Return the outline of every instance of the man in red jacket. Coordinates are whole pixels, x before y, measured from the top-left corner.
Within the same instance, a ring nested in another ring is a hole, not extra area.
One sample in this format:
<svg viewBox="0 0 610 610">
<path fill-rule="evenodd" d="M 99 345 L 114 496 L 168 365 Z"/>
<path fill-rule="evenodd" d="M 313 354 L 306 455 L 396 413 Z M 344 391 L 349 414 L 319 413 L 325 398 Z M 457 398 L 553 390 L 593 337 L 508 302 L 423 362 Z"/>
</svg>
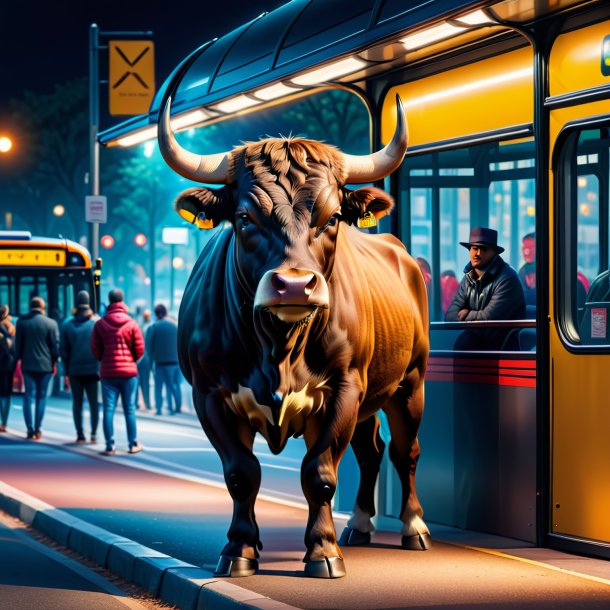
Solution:
<svg viewBox="0 0 610 610">
<path fill-rule="evenodd" d="M 100 372 L 103 404 L 103 427 L 106 443 L 106 450 L 101 454 L 110 456 L 115 454 L 113 418 L 119 396 L 121 397 L 125 417 L 129 449 L 129 453 L 133 454 L 142 451 L 142 445 L 137 442 L 136 417 L 136 410 L 138 383 L 137 361 L 141 358 L 144 352 L 144 341 L 142 333 L 136 321 L 129 316 L 123 293 L 120 289 L 112 289 L 109 294 L 109 303 L 105 315 L 95 323 L 91 338 L 91 349 L 95 358 L 101 362 Z"/>
</svg>

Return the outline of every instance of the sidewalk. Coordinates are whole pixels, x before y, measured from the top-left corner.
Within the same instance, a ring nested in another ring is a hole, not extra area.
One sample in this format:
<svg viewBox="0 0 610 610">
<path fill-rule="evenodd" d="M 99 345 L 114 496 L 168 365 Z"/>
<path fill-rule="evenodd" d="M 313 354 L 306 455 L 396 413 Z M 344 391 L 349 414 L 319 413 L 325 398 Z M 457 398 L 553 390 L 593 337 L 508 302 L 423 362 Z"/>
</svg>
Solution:
<svg viewBox="0 0 610 610">
<path fill-rule="evenodd" d="M 302 572 L 303 540 L 306 511 L 262 500 L 256 503 L 264 546 L 258 575 L 234 580 L 213 577 L 213 570 L 232 510 L 226 490 L 127 467 L 120 461 L 93 456 L 76 448 L 44 442 L 33 444 L 13 436 L 0 438 L 3 457 L 0 490 L 0 509 L 18 517 L 55 540 L 184 610 L 246 608 L 366 610 L 386 608 L 464 608 L 493 604 L 495 610 L 536 610 L 548 608 L 600 610 L 610 608 L 610 562 L 577 557 L 549 550 L 523 546 L 521 542 L 430 524 L 435 545 L 427 552 L 403 552 L 399 547 L 400 535 L 394 532 L 376 532 L 370 547 L 344 549 L 348 576 L 331 581 L 305 578 Z M 171 417 L 188 426 L 199 425 L 191 412 Z M 170 553 L 162 542 L 169 536 L 172 540 Z M 138 416 L 160 419 L 154 415 L 138 412 Z M 340 533 L 345 522 L 337 519 L 337 529 Z"/>
</svg>

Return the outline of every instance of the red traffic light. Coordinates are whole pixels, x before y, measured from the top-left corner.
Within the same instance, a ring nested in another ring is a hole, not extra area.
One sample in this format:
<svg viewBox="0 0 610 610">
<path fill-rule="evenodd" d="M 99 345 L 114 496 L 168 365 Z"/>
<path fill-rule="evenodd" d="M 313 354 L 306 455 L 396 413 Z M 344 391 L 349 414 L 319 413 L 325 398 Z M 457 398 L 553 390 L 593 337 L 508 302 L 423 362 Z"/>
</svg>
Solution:
<svg viewBox="0 0 610 610">
<path fill-rule="evenodd" d="M 147 238 L 144 234 L 140 233 L 138 233 L 134 238 L 134 242 L 137 246 L 142 247 L 147 243 Z"/>
<path fill-rule="evenodd" d="M 115 242 L 114 238 L 110 235 L 105 235 L 100 238 L 100 243 L 105 249 L 110 249 L 114 246 Z"/>
</svg>

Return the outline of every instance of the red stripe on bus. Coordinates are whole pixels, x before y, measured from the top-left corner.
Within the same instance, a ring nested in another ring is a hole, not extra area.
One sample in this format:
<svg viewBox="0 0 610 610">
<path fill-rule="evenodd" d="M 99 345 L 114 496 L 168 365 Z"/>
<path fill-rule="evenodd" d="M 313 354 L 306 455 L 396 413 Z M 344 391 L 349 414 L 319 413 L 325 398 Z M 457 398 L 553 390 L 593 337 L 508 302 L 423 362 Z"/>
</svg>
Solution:
<svg viewBox="0 0 610 610">
<path fill-rule="evenodd" d="M 476 359 L 462 358 L 440 357 L 433 357 L 429 359 L 429 365 L 436 364 L 442 364 L 473 367 L 473 366 L 492 367 L 499 367 L 529 369 L 536 369 L 536 359 L 530 359 L 526 360 L 522 359 L 517 360 L 501 359 Z"/>
<path fill-rule="evenodd" d="M 425 376 L 426 381 L 435 381 L 451 383 L 466 383 L 523 387 L 536 387 L 536 381 L 535 377 L 523 377 L 503 375 L 496 376 L 490 375 L 481 375 L 462 373 L 438 373 L 428 371 Z"/>
</svg>

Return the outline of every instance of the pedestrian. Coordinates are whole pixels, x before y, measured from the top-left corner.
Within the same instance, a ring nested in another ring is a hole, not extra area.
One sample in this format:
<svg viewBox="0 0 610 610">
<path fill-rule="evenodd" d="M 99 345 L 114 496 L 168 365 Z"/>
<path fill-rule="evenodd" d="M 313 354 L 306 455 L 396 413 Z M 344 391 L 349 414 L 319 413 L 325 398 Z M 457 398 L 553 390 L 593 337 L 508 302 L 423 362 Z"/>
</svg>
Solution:
<svg viewBox="0 0 610 610">
<path fill-rule="evenodd" d="M 156 415 L 162 415 L 163 393 L 163 386 L 165 386 L 168 406 L 168 411 L 170 415 L 181 412 L 182 401 L 181 394 L 181 374 L 178 361 L 177 340 L 177 323 L 167 317 L 167 310 L 164 304 L 157 304 L 154 309 L 156 320 L 154 324 L 148 329 L 146 337 L 146 350 L 154 367 Z M 172 397 L 175 404 L 172 409 Z"/>
<path fill-rule="evenodd" d="M 106 447 L 102 454 L 108 456 L 115 455 L 115 445 L 113 419 L 119 396 L 121 398 L 126 424 L 129 453 L 133 454 L 141 451 L 143 447 L 137 440 L 136 409 L 138 382 L 137 362 L 144 353 L 144 340 L 139 326 L 135 320 L 129 316 L 123 293 L 120 289 L 114 289 L 109 292 L 109 304 L 103 317 L 95 322 L 91 339 L 91 349 L 95 358 L 101 362 L 100 374 L 102 389 L 103 415 L 103 425 Z"/>
<path fill-rule="evenodd" d="M 72 404 L 73 418 L 77 436 L 76 443 L 81 444 L 87 443 L 83 427 L 83 400 L 86 393 L 90 409 L 90 440 L 92 444 L 97 443 L 97 431 L 99 420 L 98 384 L 99 380 L 99 362 L 93 355 L 91 349 L 91 337 L 95 321 L 93 313 L 90 307 L 90 297 L 88 291 L 82 290 L 76 296 L 76 310 L 73 317 L 66 320 L 62 325 L 60 331 L 60 354 L 67 374 L 72 395 Z"/>
<path fill-rule="evenodd" d="M 140 388 L 143 402 L 145 410 L 150 410 L 152 409 L 150 397 L 150 385 L 151 363 L 149 355 L 146 351 L 142 357 L 138 362 L 138 371 Z M 151 314 L 149 309 L 144 309 L 142 312 L 142 319 L 140 326 L 143 336 L 146 337 L 147 330 L 153 323 L 151 319 Z"/>
<path fill-rule="evenodd" d="M 19 318 L 16 325 L 15 348 L 15 358 L 20 360 L 24 381 L 23 413 L 27 431 L 27 438 L 31 440 L 40 440 L 42 435 L 41 428 L 45 410 L 48 387 L 54 373 L 59 354 L 59 327 L 55 320 L 45 315 L 46 304 L 43 298 L 35 296 L 31 299 L 29 313 Z M 32 421 L 31 403 L 35 403 L 35 417 Z"/>
<path fill-rule="evenodd" d="M 469 250 L 470 261 L 464 269 L 465 274 L 445 316 L 446 321 L 522 320 L 525 316 L 525 300 L 523 290 L 517 272 L 499 256 L 505 249 L 497 244 L 497 231 L 483 227 L 476 227 L 471 230 L 469 241 L 459 243 Z M 460 334 L 454 346 L 458 350 L 497 350 L 502 348 L 504 341 L 510 329 L 469 329 Z"/>
<path fill-rule="evenodd" d="M 10 319 L 9 310 L 8 305 L 2 304 L 0 307 L 0 432 L 6 432 L 8 421 L 12 391 L 14 371 L 16 363 L 14 339 L 15 335 L 15 328 Z"/>
</svg>

